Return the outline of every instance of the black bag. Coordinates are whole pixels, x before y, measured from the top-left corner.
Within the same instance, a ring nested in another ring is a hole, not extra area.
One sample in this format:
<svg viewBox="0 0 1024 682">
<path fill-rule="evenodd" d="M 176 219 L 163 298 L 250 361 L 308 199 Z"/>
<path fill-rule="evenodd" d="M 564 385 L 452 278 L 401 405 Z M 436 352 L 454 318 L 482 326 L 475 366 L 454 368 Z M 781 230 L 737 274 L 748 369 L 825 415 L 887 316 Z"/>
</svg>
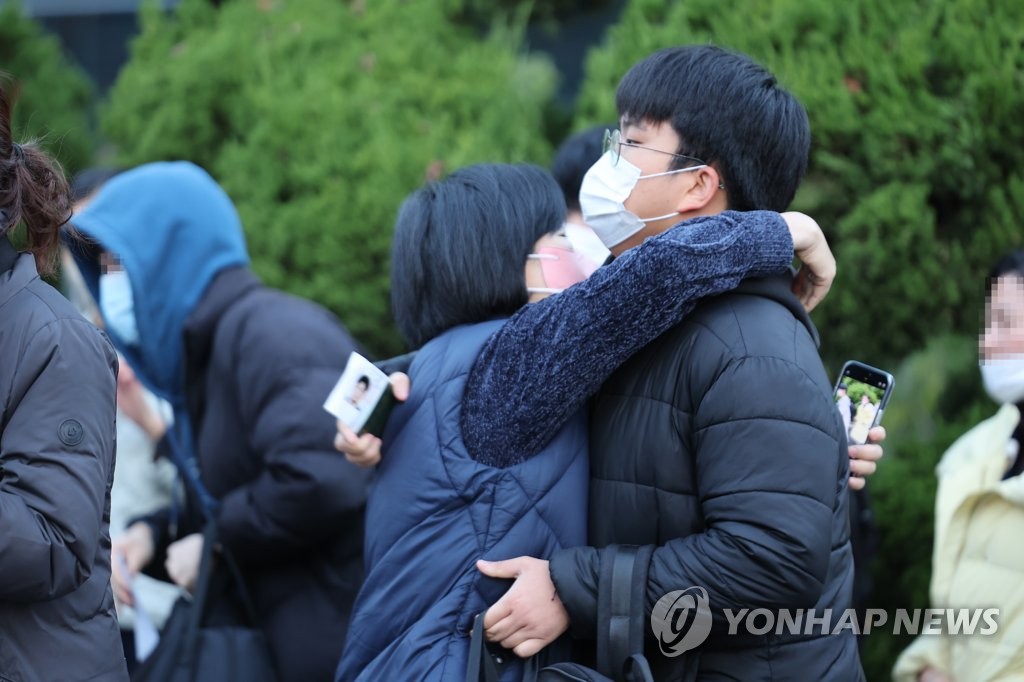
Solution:
<svg viewBox="0 0 1024 682">
<path fill-rule="evenodd" d="M 216 553 L 217 534 L 215 523 L 209 522 L 205 530 L 202 558 L 193 599 L 179 598 L 162 632 L 160 643 L 132 677 L 133 682 L 276 682 L 277 678 L 263 633 L 256 625 L 255 610 L 246 590 L 241 573 L 226 548 Z"/>
<path fill-rule="evenodd" d="M 525 661 L 523 682 L 654 682 L 651 669 L 643 653 L 645 625 L 645 593 L 648 569 L 653 547 L 610 546 L 603 555 L 599 583 L 599 592 L 597 634 L 597 670 L 575 663 L 559 663 L 539 668 L 538 655 Z M 489 651 L 483 634 L 483 614 L 478 614 L 474 620 L 467 670 L 467 682 L 499 682 L 504 658 Z M 511 651 L 506 656 L 515 656 Z"/>
</svg>

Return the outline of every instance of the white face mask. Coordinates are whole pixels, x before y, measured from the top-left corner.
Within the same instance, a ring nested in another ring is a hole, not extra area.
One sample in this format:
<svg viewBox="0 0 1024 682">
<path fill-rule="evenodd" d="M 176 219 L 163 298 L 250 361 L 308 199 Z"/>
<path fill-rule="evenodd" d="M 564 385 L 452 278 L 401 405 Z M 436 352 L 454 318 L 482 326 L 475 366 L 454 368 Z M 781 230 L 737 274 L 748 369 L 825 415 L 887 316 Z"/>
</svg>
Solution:
<svg viewBox="0 0 1024 682">
<path fill-rule="evenodd" d="M 134 312 L 134 299 L 130 281 L 126 272 L 122 270 L 99 275 L 99 306 L 106 325 L 121 341 L 132 346 L 137 346 L 139 342 L 139 337 L 136 318 Z"/>
<path fill-rule="evenodd" d="M 650 218 L 640 218 L 627 209 L 624 204 L 639 180 L 697 170 L 707 166 L 701 165 L 646 175 L 641 175 L 641 170 L 620 155 L 617 162 L 613 162 L 613 151 L 608 151 L 587 172 L 581 185 L 580 203 L 585 223 L 592 228 L 607 248 L 611 248 L 639 232 L 645 227 L 645 223 L 662 220 L 678 214 L 677 212 Z"/>
<path fill-rule="evenodd" d="M 982 361 L 980 366 L 984 387 L 991 398 L 1001 404 L 1011 403 L 1016 404 L 1024 401 L 1024 354 L 1007 357 Z"/>
</svg>

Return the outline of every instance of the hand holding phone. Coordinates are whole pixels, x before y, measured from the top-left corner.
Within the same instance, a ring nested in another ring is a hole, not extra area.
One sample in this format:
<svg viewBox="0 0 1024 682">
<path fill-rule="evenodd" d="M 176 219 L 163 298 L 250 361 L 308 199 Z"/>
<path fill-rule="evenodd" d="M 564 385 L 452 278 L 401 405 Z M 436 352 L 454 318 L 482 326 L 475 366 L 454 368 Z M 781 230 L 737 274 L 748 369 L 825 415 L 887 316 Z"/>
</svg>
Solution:
<svg viewBox="0 0 1024 682">
<path fill-rule="evenodd" d="M 843 421 L 849 442 L 858 445 L 866 443 L 870 429 L 879 424 L 893 390 L 895 381 L 892 374 L 860 362 L 851 360 L 844 364 L 835 388 L 835 396 L 836 406 Z"/>
</svg>

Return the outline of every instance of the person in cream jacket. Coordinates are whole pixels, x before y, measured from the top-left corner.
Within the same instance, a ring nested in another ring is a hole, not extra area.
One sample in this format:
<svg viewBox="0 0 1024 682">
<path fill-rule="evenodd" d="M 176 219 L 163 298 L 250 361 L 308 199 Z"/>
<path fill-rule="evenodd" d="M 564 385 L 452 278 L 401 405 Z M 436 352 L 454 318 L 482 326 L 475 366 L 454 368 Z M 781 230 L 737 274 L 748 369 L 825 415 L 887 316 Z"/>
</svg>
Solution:
<svg viewBox="0 0 1024 682">
<path fill-rule="evenodd" d="M 983 619 L 974 634 L 922 634 L 900 655 L 893 672 L 893 682 L 978 682 L 1024 680 L 1024 476 L 1024 453 L 1020 453 L 1022 429 L 1019 406 L 1024 402 L 1024 250 L 1003 257 L 990 276 L 985 328 L 980 339 L 982 377 L 989 395 L 1003 405 L 996 415 L 976 426 L 949 447 L 937 468 L 938 480 L 931 599 L 933 608 L 1000 609 L 995 619 L 999 629 L 990 634 L 979 634 L 987 624 Z"/>
</svg>

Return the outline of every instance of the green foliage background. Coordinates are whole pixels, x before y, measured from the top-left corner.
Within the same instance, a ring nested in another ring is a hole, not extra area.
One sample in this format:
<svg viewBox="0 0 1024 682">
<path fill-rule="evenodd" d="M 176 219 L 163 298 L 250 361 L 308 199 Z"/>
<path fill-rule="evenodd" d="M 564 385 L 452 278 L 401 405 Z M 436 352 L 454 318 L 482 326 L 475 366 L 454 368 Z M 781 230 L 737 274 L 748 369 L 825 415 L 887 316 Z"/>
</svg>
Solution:
<svg viewBox="0 0 1024 682">
<path fill-rule="evenodd" d="M 864 394 L 867 394 L 872 403 L 877 405 L 884 393 L 882 389 L 859 382 L 853 381 L 849 383 L 847 395 L 855 406 L 857 405 Z"/>
<path fill-rule="evenodd" d="M 19 142 L 37 138 L 46 150 L 57 157 L 71 174 L 89 164 L 95 147 L 88 111 L 91 97 L 91 87 L 84 73 L 66 58 L 57 40 L 43 32 L 39 25 L 25 16 L 17 3 L 0 5 L 0 72 L 6 73 L 17 83 L 18 97 L 14 111 L 14 139 Z"/>
<path fill-rule="evenodd" d="M 105 133 L 120 147 L 123 163 L 132 165 L 159 159 L 186 158 L 205 166 L 222 184 L 240 209 L 256 271 L 270 284 L 328 305 L 376 356 L 401 350 L 390 316 L 388 255 L 394 217 L 401 200 L 426 179 L 472 162 L 546 160 L 551 148 L 541 133 L 545 109 L 556 80 L 548 62 L 521 55 L 521 30 L 499 24 L 487 37 L 447 19 L 459 4 L 389 0 L 343 3 L 336 0 L 236 0 L 216 9 L 204 0 L 185 0 L 170 18 L 152 8 L 143 15 L 143 32 L 133 45 L 133 57 L 119 77 L 103 119 Z"/>
<path fill-rule="evenodd" d="M 933 335 L 950 332 L 973 333 L 979 324 L 985 273 L 1001 253 L 1021 242 L 1024 206 L 1024 5 L 1013 0 L 701 0 L 632 0 L 602 46 L 590 53 L 577 121 L 579 128 L 615 117 L 613 89 L 629 66 L 656 49 L 681 44 L 710 42 L 744 52 L 770 68 L 807 107 L 814 137 L 811 167 L 793 208 L 813 214 L 827 230 L 840 266 L 836 288 L 814 317 L 823 334 L 823 353 L 835 368 L 848 357 L 885 367 L 924 345 Z"/>
<path fill-rule="evenodd" d="M 997 408 L 983 393 L 978 372 L 977 339 L 972 336 L 945 335 L 935 338 L 925 349 L 913 354 L 897 367 L 896 388 L 884 418 L 889 435 L 886 445 L 886 456 L 870 483 L 874 514 L 881 527 L 881 546 L 872 570 L 875 586 L 870 606 L 894 612 L 901 608 L 926 608 L 930 606 L 928 593 L 931 565 L 936 484 L 935 468 L 942 453 L 959 437 L 976 424 L 994 414 Z M 886 680 L 898 654 L 912 641 L 912 637 L 892 635 L 883 631 L 875 631 L 867 638 L 863 661 L 868 680 Z"/>
<path fill-rule="evenodd" d="M 897 386 L 884 421 L 889 431 L 885 460 L 870 484 L 882 536 L 872 607 L 891 609 L 927 606 L 936 462 L 952 441 L 996 409 L 979 387 L 976 344 L 986 272 L 999 255 L 1024 241 L 1024 2 L 1006 0 L 628 0 L 621 20 L 589 55 L 574 127 L 614 120 L 614 86 L 631 65 L 657 48 L 706 41 L 746 52 L 770 69 L 805 103 L 815 139 L 809 173 L 793 207 L 819 218 L 839 259 L 839 277 L 830 297 L 815 315 L 827 364 L 836 372 L 848 357 L 894 371 Z M 476 161 L 547 161 L 561 121 L 551 108 L 556 75 L 544 59 L 526 54 L 522 30 L 528 16 L 547 25 L 593 9 L 592 3 L 567 0 L 545 3 L 510 0 L 226 0 L 219 9 L 205 0 L 186 0 L 169 16 L 152 7 L 142 13 L 142 32 L 102 114 L 103 130 L 126 165 L 184 157 L 205 166 L 224 185 L 242 214 L 256 270 L 269 284 L 318 301 L 335 311 L 374 356 L 401 350 L 388 309 L 388 254 L 394 216 L 401 199 L 425 180 Z M 16 119 L 19 137 L 41 136 L 72 172 L 88 164 L 94 146 L 88 123 L 89 88 L 80 72 L 63 58 L 56 42 L 11 8 L 0 9 L 0 67 L 25 83 Z M 864 661 L 868 680 L 886 680 L 895 657 L 908 641 L 876 632 L 868 638 Z"/>
<path fill-rule="evenodd" d="M 576 121 L 577 128 L 615 118 L 614 89 L 629 66 L 657 49 L 681 44 L 709 42 L 747 53 L 772 70 L 807 107 L 814 137 L 810 169 L 793 207 L 816 216 L 826 230 L 838 259 L 839 277 L 829 297 L 813 317 L 822 333 L 822 353 L 835 372 L 850 357 L 896 371 L 896 389 L 884 421 L 890 432 L 886 458 L 870 485 L 883 543 L 873 569 L 876 587 L 871 607 L 892 609 L 928 606 L 936 462 L 953 440 L 996 409 L 980 391 L 975 337 L 981 318 L 986 273 L 1001 253 L 1021 245 L 1024 206 L 1024 4 L 1009 0 L 708 0 L 632 0 L 604 43 L 590 53 Z M 863 660 L 868 680 L 885 680 L 906 639 L 876 631 L 868 638 Z"/>
</svg>

